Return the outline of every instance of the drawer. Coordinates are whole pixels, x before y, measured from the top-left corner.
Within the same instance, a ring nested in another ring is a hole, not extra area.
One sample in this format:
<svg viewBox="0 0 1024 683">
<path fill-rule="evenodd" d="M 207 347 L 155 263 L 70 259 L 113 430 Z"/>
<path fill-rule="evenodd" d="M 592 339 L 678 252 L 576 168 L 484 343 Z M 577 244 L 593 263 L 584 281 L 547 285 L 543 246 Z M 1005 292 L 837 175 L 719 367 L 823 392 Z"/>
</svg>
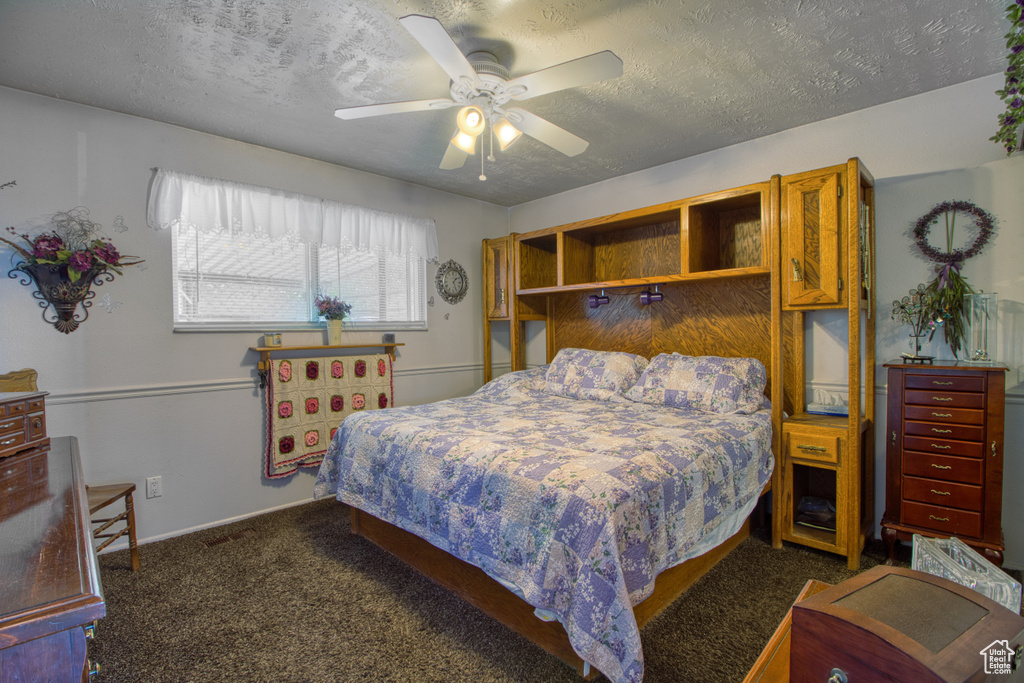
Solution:
<svg viewBox="0 0 1024 683">
<path fill-rule="evenodd" d="M 905 452 L 903 456 L 903 475 L 914 476 L 973 484 L 981 484 L 984 480 L 984 461 L 979 459 L 953 457 L 921 453 Z"/>
<path fill-rule="evenodd" d="M 40 412 L 44 410 L 44 397 L 38 397 L 36 398 L 28 399 L 26 402 L 28 412 Z"/>
<path fill-rule="evenodd" d="M 983 376 L 947 376 L 927 374 L 914 374 L 908 373 L 905 377 L 905 388 L 910 389 L 920 389 L 963 392 L 974 392 L 983 393 L 985 389 L 985 381 Z"/>
<path fill-rule="evenodd" d="M 984 454 L 984 444 L 980 442 L 959 441 L 918 436 L 904 435 L 904 448 L 908 450 L 966 457 L 981 458 Z"/>
<path fill-rule="evenodd" d="M 0 455 L 16 452 L 20 446 L 26 443 L 26 436 L 25 431 L 23 428 L 21 431 L 0 436 Z"/>
<path fill-rule="evenodd" d="M 818 431 L 806 431 L 795 429 L 787 429 L 784 425 L 785 443 L 785 454 L 787 458 L 802 461 L 809 461 L 832 464 L 838 464 L 842 438 L 835 432 L 838 430 Z"/>
<path fill-rule="evenodd" d="M 936 391 L 907 390 L 905 394 L 905 403 L 909 404 L 950 408 L 985 409 L 985 395 L 978 393 L 963 393 Z"/>
<path fill-rule="evenodd" d="M 28 421 L 28 440 L 34 441 L 40 439 L 45 436 L 46 432 L 45 425 L 45 415 L 41 413 L 39 414 L 31 414 L 27 417 Z"/>
<path fill-rule="evenodd" d="M 902 519 L 905 524 L 950 535 L 972 538 L 980 538 L 982 526 L 982 517 L 980 513 L 941 506 L 927 504 L 904 500 L 902 504 Z"/>
<path fill-rule="evenodd" d="M 0 439 L 3 439 L 7 435 L 12 433 L 23 432 L 25 425 L 25 419 L 23 416 L 13 417 L 0 418 Z"/>
<path fill-rule="evenodd" d="M 5 482 L 8 480 L 15 480 L 21 477 L 27 477 L 31 467 L 31 463 L 26 459 L 11 459 L 15 462 L 5 461 L 0 461 L 0 482 Z"/>
<path fill-rule="evenodd" d="M 914 477 L 903 477 L 903 499 L 965 510 L 980 512 L 983 508 L 982 487 L 966 484 L 930 479 L 925 479 Z"/>
<path fill-rule="evenodd" d="M 26 407 L 26 401 L 21 400 L 19 401 L 13 401 L 6 404 L 6 416 L 12 416 L 22 415 L 27 412 Z"/>
<path fill-rule="evenodd" d="M 904 422 L 904 434 L 980 442 L 984 440 L 984 426 L 966 425 L 951 423 L 919 422 L 908 421 Z"/>
<path fill-rule="evenodd" d="M 905 405 L 904 410 L 905 419 L 910 420 L 978 425 L 983 425 L 985 416 L 984 410 Z"/>
</svg>

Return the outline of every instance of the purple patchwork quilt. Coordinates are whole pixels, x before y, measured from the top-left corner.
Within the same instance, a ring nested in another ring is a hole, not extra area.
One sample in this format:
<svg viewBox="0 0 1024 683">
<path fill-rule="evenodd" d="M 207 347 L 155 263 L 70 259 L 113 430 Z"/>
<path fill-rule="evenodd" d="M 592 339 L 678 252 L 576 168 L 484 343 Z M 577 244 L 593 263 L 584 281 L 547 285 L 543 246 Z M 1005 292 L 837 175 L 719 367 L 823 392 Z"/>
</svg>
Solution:
<svg viewBox="0 0 1024 683">
<path fill-rule="evenodd" d="M 316 498 L 331 496 L 419 536 L 451 554 L 484 570 L 545 614 L 561 621 L 577 654 L 616 683 L 643 680 L 643 653 L 632 606 L 650 595 L 659 572 L 712 549 L 741 528 L 773 470 L 770 411 L 767 406 L 749 415 L 706 413 L 643 403 L 582 400 L 545 393 L 545 367 L 500 376 L 470 396 L 426 404 L 350 415 L 338 429 L 324 457 L 315 486 Z"/>
</svg>

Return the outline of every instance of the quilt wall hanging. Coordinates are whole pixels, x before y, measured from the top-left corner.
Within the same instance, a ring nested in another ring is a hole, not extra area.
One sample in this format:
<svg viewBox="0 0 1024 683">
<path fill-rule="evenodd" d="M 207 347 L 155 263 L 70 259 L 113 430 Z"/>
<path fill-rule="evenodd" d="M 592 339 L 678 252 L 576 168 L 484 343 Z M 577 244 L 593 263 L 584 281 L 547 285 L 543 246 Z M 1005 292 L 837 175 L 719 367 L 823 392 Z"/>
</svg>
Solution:
<svg viewBox="0 0 1024 683">
<path fill-rule="evenodd" d="M 354 412 L 393 406 L 393 360 L 390 354 L 377 354 L 333 356 L 270 360 L 266 392 L 267 410 L 267 424 L 266 473 L 269 478 L 281 478 L 295 473 L 299 467 L 313 467 L 319 465 L 335 432 L 345 417 Z"/>
</svg>

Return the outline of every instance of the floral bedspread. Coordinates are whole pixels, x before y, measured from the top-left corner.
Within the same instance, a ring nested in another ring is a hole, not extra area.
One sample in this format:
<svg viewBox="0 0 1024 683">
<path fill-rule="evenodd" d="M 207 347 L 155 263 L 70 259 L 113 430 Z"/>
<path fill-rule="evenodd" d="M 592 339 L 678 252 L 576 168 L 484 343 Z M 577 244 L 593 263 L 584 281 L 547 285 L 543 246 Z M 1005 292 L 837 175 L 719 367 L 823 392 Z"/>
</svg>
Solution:
<svg viewBox="0 0 1024 683">
<path fill-rule="evenodd" d="M 544 393 L 544 367 L 501 376 L 469 396 L 429 404 L 350 415 L 336 432 L 322 463 L 314 490 L 317 498 L 331 496 L 422 537 L 434 545 L 484 570 L 537 608 L 561 621 L 577 654 L 616 683 L 643 679 L 643 654 L 632 606 L 651 594 L 657 573 L 713 548 L 740 528 L 773 471 L 770 412 L 766 407 L 750 415 L 719 415 L 638 403 L 579 400 Z"/>
</svg>

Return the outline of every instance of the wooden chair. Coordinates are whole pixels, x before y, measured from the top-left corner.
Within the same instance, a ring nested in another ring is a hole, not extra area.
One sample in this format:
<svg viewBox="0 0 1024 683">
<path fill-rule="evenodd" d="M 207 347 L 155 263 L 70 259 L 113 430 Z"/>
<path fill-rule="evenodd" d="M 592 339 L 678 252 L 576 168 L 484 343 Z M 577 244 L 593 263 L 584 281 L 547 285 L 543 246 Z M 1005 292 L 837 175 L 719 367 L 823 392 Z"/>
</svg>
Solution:
<svg viewBox="0 0 1024 683">
<path fill-rule="evenodd" d="M 132 495 L 136 488 L 134 483 L 120 483 L 98 486 L 87 486 L 90 521 L 92 525 L 98 525 L 92 532 L 95 539 L 103 539 L 96 549 L 98 553 L 124 534 L 128 535 L 132 571 L 139 570 L 133 501 Z M 0 392 L 38 391 L 37 382 L 38 374 L 35 370 L 26 368 L 21 370 L 0 375 Z M 122 499 L 126 508 L 114 517 L 92 518 L 93 514 Z M 114 524 L 124 520 L 125 526 L 119 530 L 106 533 Z"/>
<path fill-rule="evenodd" d="M 103 541 L 95 548 L 98 553 L 123 535 L 128 535 L 132 572 L 139 569 L 133 500 L 133 494 L 137 486 L 133 482 L 85 487 L 87 491 L 91 524 L 98 525 L 92 532 L 95 539 Z M 113 517 L 96 518 L 92 515 L 123 498 L 125 509 Z M 110 528 L 122 520 L 126 524 L 116 532 Z"/>
</svg>

